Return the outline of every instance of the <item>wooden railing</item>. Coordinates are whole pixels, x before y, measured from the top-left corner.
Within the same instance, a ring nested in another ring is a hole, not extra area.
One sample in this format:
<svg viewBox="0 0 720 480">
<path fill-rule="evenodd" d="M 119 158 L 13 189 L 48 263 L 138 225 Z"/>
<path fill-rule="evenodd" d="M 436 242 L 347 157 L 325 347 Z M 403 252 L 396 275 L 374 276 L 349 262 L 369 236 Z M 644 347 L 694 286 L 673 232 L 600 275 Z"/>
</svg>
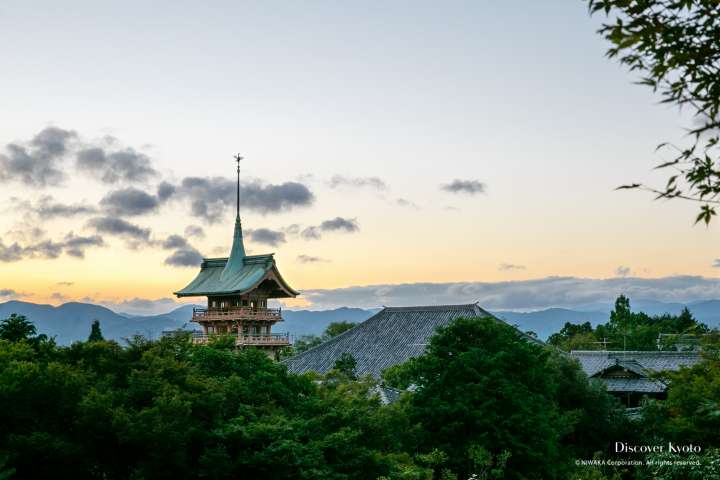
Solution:
<svg viewBox="0 0 720 480">
<path fill-rule="evenodd" d="M 194 307 L 192 321 L 198 322 L 217 321 L 247 320 L 268 321 L 282 321 L 282 309 L 242 307 L 214 308 L 204 308 Z"/>
<path fill-rule="evenodd" d="M 206 344 L 213 338 L 227 336 L 231 337 L 235 339 L 235 344 L 239 346 L 256 346 L 266 345 L 270 346 L 275 345 L 289 345 L 289 333 L 257 334 L 251 334 L 247 335 L 243 334 L 210 334 L 194 333 L 192 337 L 193 343 L 198 344 Z"/>
</svg>

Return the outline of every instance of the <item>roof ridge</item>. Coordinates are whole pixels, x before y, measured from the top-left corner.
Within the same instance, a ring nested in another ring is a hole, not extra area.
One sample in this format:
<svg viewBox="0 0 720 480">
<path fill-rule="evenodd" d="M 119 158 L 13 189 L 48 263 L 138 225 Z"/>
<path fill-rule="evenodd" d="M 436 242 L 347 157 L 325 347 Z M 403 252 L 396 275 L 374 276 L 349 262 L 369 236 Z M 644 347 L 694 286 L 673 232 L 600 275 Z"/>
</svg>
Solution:
<svg viewBox="0 0 720 480">
<path fill-rule="evenodd" d="M 384 310 L 393 311 L 427 311 L 450 310 L 465 310 L 463 309 L 473 310 L 478 306 L 474 302 L 469 304 L 441 304 L 437 305 L 415 306 L 383 306 L 382 312 Z"/>
</svg>

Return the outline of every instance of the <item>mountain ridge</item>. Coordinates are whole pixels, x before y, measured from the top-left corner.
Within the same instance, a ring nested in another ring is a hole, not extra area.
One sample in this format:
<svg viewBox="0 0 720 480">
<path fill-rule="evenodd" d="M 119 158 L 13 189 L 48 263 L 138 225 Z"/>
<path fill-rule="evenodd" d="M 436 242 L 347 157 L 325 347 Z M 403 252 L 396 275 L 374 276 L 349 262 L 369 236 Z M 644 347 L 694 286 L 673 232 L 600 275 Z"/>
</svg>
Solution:
<svg viewBox="0 0 720 480">
<path fill-rule="evenodd" d="M 69 302 L 56 306 L 11 300 L 0 304 L 0 319 L 6 318 L 12 313 L 24 315 L 35 324 L 38 332 L 56 338 L 57 343 L 66 344 L 87 338 L 92 320 L 99 319 L 104 336 L 119 341 L 137 334 L 152 338 L 158 338 L 163 330 L 192 329 L 199 327 L 191 322 L 193 304 L 182 305 L 163 314 L 130 316 L 96 304 L 77 302 Z M 503 310 L 492 310 L 493 314 L 524 331 L 534 331 L 542 340 L 561 329 L 566 322 L 575 323 L 590 322 L 593 326 L 608 321 L 611 306 L 595 305 L 596 310 L 584 310 L 580 307 L 572 308 L 553 307 L 526 312 Z M 380 308 L 368 309 L 352 307 L 341 307 L 327 310 L 283 310 L 284 322 L 275 325 L 273 330 L 277 332 L 288 332 L 293 339 L 306 335 L 320 335 L 330 323 L 341 321 L 356 323 L 362 322 L 377 312 Z M 696 318 L 712 327 L 720 327 L 720 300 L 703 300 L 684 304 L 676 302 L 643 301 L 633 302 L 633 310 L 655 315 L 666 313 L 678 314 L 684 306 L 688 307 Z"/>
</svg>

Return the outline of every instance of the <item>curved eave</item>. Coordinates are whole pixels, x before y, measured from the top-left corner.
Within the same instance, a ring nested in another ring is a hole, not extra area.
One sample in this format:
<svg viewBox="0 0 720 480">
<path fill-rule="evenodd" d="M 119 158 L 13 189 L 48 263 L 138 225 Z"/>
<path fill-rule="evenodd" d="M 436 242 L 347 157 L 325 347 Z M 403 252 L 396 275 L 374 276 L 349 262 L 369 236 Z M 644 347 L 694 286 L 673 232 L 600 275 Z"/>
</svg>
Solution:
<svg viewBox="0 0 720 480">
<path fill-rule="evenodd" d="M 185 297 L 208 296 L 235 295 L 242 295 L 255 289 L 263 282 L 267 280 L 273 280 L 277 285 L 279 290 L 285 294 L 281 296 L 272 298 L 293 298 L 301 293 L 289 286 L 280 273 L 276 265 L 274 259 L 271 265 L 267 269 L 264 275 L 258 279 L 255 283 L 244 289 L 214 290 L 183 292 L 199 278 L 202 273 L 202 270 L 185 288 L 173 293 L 179 298 Z"/>
</svg>

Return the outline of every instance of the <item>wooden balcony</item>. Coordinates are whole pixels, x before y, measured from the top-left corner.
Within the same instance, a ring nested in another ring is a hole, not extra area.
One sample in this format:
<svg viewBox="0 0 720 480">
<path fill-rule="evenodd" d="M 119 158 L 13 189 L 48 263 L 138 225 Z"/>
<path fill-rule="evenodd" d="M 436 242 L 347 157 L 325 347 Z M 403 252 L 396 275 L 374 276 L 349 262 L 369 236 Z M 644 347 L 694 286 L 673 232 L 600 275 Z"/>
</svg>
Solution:
<svg viewBox="0 0 720 480">
<path fill-rule="evenodd" d="M 207 335 L 199 333 L 195 333 L 192 338 L 193 344 L 207 344 L 213 337 L 232 336 L 235 340 L 235 344 L 238 346 L 285 346 L 289 345 L 289 333 L 257 334 L 243 335 L 229 334 Z"/>
<path fill-rule="evenodd" d="M 193 312 L 192 321 L 197 322 L 232 321 L 248 320 L 251 321 L 269 321 L 273 322 L 282 321 L 282 314 L 281 309 L 241 307 L 215 308 L 204 308 L 194 307 Z"/>
</svg>

